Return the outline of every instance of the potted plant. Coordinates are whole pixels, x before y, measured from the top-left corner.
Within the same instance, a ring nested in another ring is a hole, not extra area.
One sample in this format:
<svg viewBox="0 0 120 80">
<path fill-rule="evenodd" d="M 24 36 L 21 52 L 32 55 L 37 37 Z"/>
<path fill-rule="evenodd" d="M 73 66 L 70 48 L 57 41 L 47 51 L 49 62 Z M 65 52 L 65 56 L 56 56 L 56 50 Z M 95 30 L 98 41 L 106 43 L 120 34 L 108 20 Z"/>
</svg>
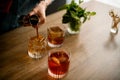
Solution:
<svg viewBox="0 0 120 80">
<path fill-rule="evenodd" d="M 84 1 L 80 0 L 79 0 L 79 4 L 78 4 L 73 0 L 72 0 L 70 4 L 66 4 L 60 8 L 62 9 L 66 9 L 66 13 L 64 14 L 62 19 L 62 23 L 68 23 L 69 25 L 68 29 L 67 29 L 69 33 L 74 34 L 79 33 L 80 29 L 80 28 L 82 24 L 83 23 L 87 20 L 90 20 L 90 17 L 95 15 L 97 13 L 95 12 L 86 11 L 86 9 L 81 7 L 80 4 Z"/>
</svg>

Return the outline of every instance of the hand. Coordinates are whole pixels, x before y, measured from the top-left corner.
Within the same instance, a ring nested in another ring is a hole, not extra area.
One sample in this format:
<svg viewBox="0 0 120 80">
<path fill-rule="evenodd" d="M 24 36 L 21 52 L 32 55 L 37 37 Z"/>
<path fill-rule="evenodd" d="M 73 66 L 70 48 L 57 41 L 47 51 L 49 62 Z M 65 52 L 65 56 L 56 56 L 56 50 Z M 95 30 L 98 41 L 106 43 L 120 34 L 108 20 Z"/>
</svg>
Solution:
<svg viewBox="0 0 120 80">
<path fill-rule="evenodd" d="M 45 1 L 42 1 L 37 5 L 36 6 L 29 14 L 30 16 L 33 15 L 38 15 L 39 17 L 39 24 L 41 24 L 45 23 L 46 19 L 46 13 L 45 13 L 47 5 Z"/>
</svg>

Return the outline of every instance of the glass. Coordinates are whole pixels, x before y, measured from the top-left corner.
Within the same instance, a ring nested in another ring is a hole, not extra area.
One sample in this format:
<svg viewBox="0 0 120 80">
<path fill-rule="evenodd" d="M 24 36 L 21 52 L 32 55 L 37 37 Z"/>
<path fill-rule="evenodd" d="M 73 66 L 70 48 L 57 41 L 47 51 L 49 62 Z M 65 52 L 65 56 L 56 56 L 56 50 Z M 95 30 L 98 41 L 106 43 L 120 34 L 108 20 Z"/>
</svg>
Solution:
<svg viewBox="0 0 120 80">
<path fill-rule="evenodd" d="M 68 33 L 71 34 L 79 34 L 80 32 L 80 28 L 82 25 L 82 23 L 79 23 L 75 25 L 72 25 L 72 23 L 70 24 L 69 22 L 67 29 Z M 75 29 L 71 29 L 74 27 L 77 27 Z"/>
<path fill-rule="evenodd" d="M 40 58 L 45 55 L 46 51 L 46 43 L 45 39 L 42 35 L 38 35 L 38 36 L 31 37 L 28 44 L 28 55 L 33 58 Z"/>
<path fill-rule="evenodd" d="M 67 74 L 70 62 L 70 52 L 69 54 L 66 50 L 62 49 L 54 49 L 49 51 L 48 60 L 48 73 L 50 77 L 51 75 L 51 77 L 59 79 L 62 78 Z"/>
<path fill-rule="evenodd" d="M 110 29 L 111 33 L 116 34 L 118 33 L 118 29 L 116 25 L 116 27 L 111 26 L 113 27 Z"/>
<path fill-rule="evenodd" d="M 48 46 L 53 47 L 59 47 L 63 44 L 65 36 L 65 33 L 62 28 L 58 26 L 53 26 L 55 27 L 49 27 L 47 31 L 48 38 L 47 36 L 48 40 Z"/>
<path fill-rule="evenodd" d="M 110 28 L 111 33 L 116 34 L 118 33 L 118 25 L 120 21 L 120 16 L 117 15 L 119 14 L 115 14 L 115 13 L 112 9 L 109 13 L 110 17 L 111 15 L 112 21 L 112 25 L 111 30 Z"/>
</svg>

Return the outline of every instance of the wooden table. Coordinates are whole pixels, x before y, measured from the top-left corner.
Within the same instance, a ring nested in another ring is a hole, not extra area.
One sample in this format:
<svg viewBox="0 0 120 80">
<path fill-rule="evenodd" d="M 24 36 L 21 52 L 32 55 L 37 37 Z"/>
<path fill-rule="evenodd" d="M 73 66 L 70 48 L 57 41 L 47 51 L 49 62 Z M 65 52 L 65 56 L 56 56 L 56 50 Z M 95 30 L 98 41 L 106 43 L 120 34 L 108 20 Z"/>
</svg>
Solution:
<svg viewBox="0 0 120 80">
<path fill-rule="evenodd" d="M 112 19 L 109 15 L 109 11 L 112 9 L 116 10 L 120 15 L 120 8 L 116 8 L 99 2 L 93 1 L 86 3 L 82 6 L 87 8 L 87 10 L 95 11 L 97 12 L 96 16 L 92 17 L 91 20 L 82 25 L 80 33 L 77 35 L 68 35 L 67 33 L 64 44 L 62 47 L 68 48 L 68 49 L 71 53 L 71 61 L 68 75 L 62 80 L 120 80 L 120 33 L 119 33 L 115 36 L 110 35 L 110 31 Z M 48 69 L 47 62 L 47 53 L 46 56 L 40 59 L 33 59 L 28 56 L 27 52 L 27 48 L 29 36 L 34 34 L 35 30 L 31 27 L 21 27 L 12 31 L 0 36 L 0 80 L 48 80 L 47 67 Z M 46 23 L 39 28 L 39 33 L 47 35 L 46 34 L 47 27 L 56 25 L 65 26 L 63 27 L 68 26 L 61 23 L 62 16 L 65 12 L 66 11 L 61 11 L 54 14 L 47 16 L 47 20 Z"/>
</svg>

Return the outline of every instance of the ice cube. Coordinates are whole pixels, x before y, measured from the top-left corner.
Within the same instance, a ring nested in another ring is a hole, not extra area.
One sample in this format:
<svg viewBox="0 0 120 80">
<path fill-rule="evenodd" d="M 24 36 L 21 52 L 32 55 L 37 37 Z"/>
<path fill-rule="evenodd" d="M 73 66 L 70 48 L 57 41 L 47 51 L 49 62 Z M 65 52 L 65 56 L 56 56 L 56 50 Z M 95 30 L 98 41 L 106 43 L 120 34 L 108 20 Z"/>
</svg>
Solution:
<svg viewBox="0 0 120 80">
<path fill-rule="evenodd" d="M 60 57 L 59 60 L 60 62 L 64 62 L 67 61 L 67 58 L 64 56 Z"/>
<path fill-rule="evenodd" d="M 56 27 L 51 27 L 49 30 L 50 34 L 56 36 L 62 36 L 64 32 L 63 31 L 59 26 L 54 26 Z"/>
<path fill-rule="evenodd" d="M 68 57 L 67 57 L 65 52 L 63 51 L 59 52 L 61 53 L 61 55 L 59 59 L 60 62 L 64 62 L 67 61 Z"/>
</svg>

